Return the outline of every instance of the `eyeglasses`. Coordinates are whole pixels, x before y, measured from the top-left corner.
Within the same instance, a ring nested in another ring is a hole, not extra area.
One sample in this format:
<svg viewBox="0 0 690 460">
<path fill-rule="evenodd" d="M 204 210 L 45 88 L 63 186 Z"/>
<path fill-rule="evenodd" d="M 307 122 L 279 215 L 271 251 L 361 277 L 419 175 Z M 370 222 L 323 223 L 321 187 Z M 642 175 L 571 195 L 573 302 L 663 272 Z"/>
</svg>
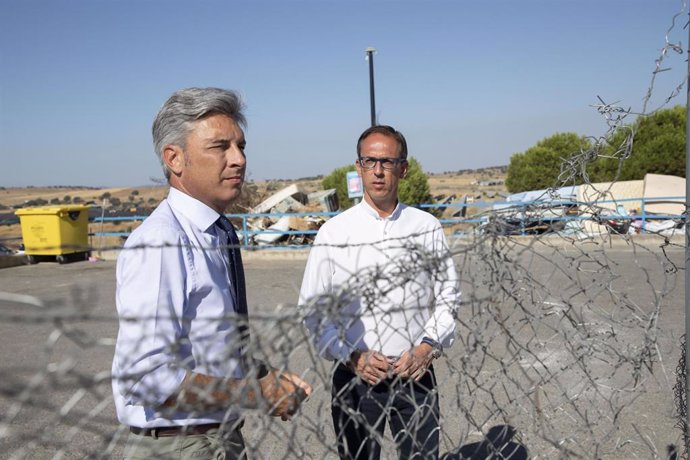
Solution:
<svg viewBox="0 0 690 460">
<path fill-rule="evenodd" d="M 358 161 L 361 167 L 367 170 L 373 169 L 376 167 L 376 163 L 380 163 L 384 170 L 390 170 L 394 169 L 398 165 L 403 163 L 407 160 L 398 158 L 386 158 L 364 157 L 359 157 Z"/>
</svg>

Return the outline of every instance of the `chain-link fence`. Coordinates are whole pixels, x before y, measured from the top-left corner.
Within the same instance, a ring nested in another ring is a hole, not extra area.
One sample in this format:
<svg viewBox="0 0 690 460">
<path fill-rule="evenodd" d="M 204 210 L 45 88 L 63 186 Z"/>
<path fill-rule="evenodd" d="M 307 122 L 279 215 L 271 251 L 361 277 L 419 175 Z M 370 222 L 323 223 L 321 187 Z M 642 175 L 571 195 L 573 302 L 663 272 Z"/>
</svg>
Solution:
<svg viewBox="0 0 690 460">
<path fill-rule="evenodd" d="M 675 368 L 680 359 L 683 324 L 682 283 L 675 267 L 682 267 L 683 249 L 656 236 L 577 242 L 559 237 L 487 238 L 453 247 L 462 280 L 463 300 L 457 312 L 457 341 L 435 364 L 441 412 L 440 452 L 458 455 L 483 448 L 481 442 L 501 427 L 509 427 L 511 446 L 524 446 L 533 458 L 665 458 L 667 446 L 682 446 L 682 432 L 678 427 L 680 412 L 674 400 Z M 114 310 L 114 262 L 84 263 L 62 265 L 44 264 L 7 269 L 0 281 L 2 300 L 2 432 L 5 458 L 121 457 L 127 430 L 116 422 L 111 392 L 110 366 L 117 326 Z M 250 409 L 243 431 L 254 458 L 335 458 L 336 452 L 330 410 L 332 364 L 316 356 L 295 304 L 305 261 L 294 253 L 289 260 L 272 260 L 267 255 L 246 260 L 251 309 L 252 355 L 303 376 L 315 390 L 292 421 L 284 422 Z M 385 459 L 394 457 L 395 448 L 389 434 L 383 439 Z M 33 296 L 7 295 L 11 291 L 29 292 Z"/>
</svg>

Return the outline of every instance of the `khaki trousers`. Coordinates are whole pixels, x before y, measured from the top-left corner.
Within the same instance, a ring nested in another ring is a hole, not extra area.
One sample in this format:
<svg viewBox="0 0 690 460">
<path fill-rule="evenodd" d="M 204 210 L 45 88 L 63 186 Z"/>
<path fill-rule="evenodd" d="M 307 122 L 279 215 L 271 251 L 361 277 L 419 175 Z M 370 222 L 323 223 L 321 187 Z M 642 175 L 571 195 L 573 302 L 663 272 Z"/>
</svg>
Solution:
<svg viewBox="0 0 690 460">
<path fill-rule="evenodd" d="M 248 459 L 243 438 L 239 428 L 228 431 L 221 431 L 217 429 L 210 430 L 206 433 L 198 435 L 193 435 L 162 437 L 145 436 L 129 433 L 124 452 L 125 458 L 129 460 L 158 459 L 172 460 L 203 459 L 226 460 L 244 460 Z"/>
</svg>

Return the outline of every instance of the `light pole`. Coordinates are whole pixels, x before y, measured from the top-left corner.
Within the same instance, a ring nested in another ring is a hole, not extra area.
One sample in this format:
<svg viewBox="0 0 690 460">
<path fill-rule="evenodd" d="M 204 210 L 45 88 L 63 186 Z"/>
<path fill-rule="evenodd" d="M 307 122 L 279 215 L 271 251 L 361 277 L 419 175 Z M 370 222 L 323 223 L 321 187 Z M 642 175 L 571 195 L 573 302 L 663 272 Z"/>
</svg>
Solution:
<svg viewBox="0 0 690 460">
<path fill-rule="evenodd" d="M 367 54 L 367 59 L 369 63 L 369 72 L 370 94 L 371 125 L 373 126 L 376 125 L 375 96 L 374 89 L 374 68 L 373 55 L 376 50 L 372 47 L 368 47 L 365 51 Z"/>
</svg>

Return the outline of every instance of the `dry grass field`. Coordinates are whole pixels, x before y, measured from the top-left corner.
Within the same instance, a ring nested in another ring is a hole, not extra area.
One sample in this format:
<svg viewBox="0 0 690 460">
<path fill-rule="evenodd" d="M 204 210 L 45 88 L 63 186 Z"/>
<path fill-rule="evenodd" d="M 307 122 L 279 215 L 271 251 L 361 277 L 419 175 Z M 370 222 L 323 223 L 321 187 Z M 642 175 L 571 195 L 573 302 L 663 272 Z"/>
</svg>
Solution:
<svg viewBox="0 0 690 460">
<path fill-rule="evenodd" d="M 33 200 L 45 200 L 51 206 L 74 202 L 100 204 L 104 195 L 111 200 L 116 199 L 123 203 L 129 203 L 154 207 L 167 195 L 167 186 L 150 186 L 121 188 L 52 187 L 0 188 L 0 214 L 12 214 L 14 206 L 23 205 Z M 477 201 L 493 201 L 501 198 L 506 192 L 503 182 L 505 178 L 505 168 L 488 168 L 480 170 L 471 170 L 439 174 L 430 174 L 428 178 L 432 196 L 438 201 L 455 195 L 451 202 L 461 202 L 466 195 Z M 246 196 L 242 202 L 246 211 L 275 192 L 297 182 L 306 193 L 321 190 L 321 178 L 316 179 L 251 182 L 245 187 Z M 10 247 L 17 247 L 20 243 L 21 231 L 18 224 L 11 225 L 3 224 L 0 228 L 0 242 Z M 89 232 L 116 231 L 130 231 L 137 223 L 122 223 L 90 224 Z M 480 181 L 500 181 L 502 185 L 480 185 Z M 115 240 L 110 240 L 105 245 L 117 244 Z"/>
</svg>

